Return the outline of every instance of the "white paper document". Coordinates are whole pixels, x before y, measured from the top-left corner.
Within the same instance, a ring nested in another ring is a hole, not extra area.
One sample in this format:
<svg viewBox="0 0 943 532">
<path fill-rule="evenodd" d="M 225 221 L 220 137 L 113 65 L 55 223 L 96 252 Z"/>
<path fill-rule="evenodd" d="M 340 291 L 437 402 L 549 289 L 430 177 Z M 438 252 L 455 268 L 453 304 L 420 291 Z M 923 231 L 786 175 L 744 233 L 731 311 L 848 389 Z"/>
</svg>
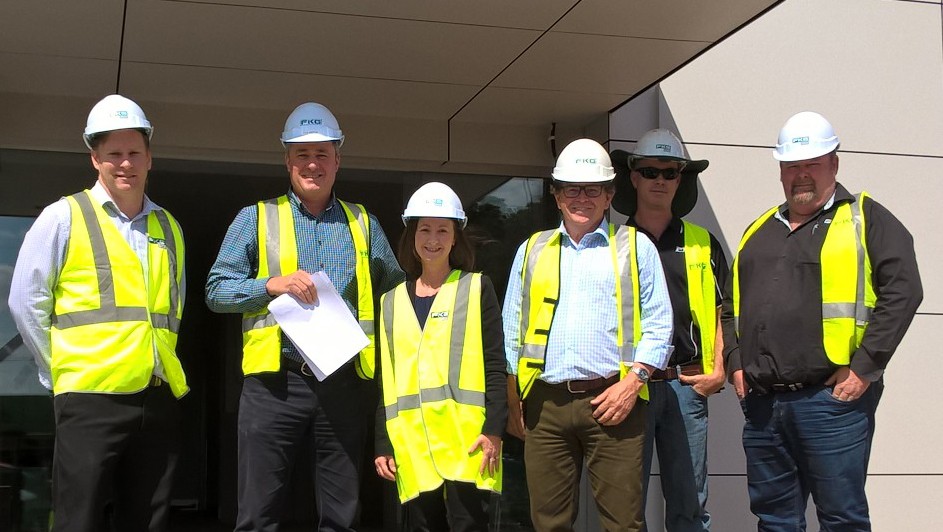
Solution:
<svg viewBox="0 0 943 532">
<path fill-rule="evenodd" d="M 288 294 L 283 294 L 269 303 L 268 308 L 282 329 L 299 351 L 320 382 L 351 359 L 369 344 L 369 340 L 325 273 L 320 271 L 310 275 L 317 290 L 318 301 L 314 304 L 305 304 Z"/>
</svg>

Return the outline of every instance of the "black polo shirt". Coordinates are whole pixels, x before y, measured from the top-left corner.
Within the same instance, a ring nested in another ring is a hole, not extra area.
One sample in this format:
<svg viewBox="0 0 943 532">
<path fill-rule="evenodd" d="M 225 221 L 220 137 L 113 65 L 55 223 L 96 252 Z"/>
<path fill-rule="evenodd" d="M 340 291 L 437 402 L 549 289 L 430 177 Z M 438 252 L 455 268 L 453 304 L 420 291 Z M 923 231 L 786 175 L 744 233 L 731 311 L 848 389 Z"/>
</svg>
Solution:
<svg viewBox="0 0 943 532">
<path fill-rule="evenodd" d="M 820 258 L 822 246 L 837 206 L 857 200 L 840 183 L 836 189 L 833 203 L 794 230 L 775 216 L 768 219 L 747 242 L 740 254 L 740 333 L 738 346 L 732 323 L 732 300 L 726 302 L 724 330 L 729 372 L 743 368 L 748 384 L 761 392 L 768 391 L 772 384 L 802 383 L 808 385 L 822 384 L 838 368 L 827 359 L 823 344 L 821 268 Z M 869 198 L 863 205 L 866 227 L 866 242 L 871 262 L 873 282 L 877 302 L 861 345 L 852 356 L 850 367 L 858 375 L 870 380 L 878 379 L 910 324 L 923 296 L 911 234 L 887 209 Z M 785 204 L 779 210 L 788 221 L 788 211 Z"/>
<path fill-rule="evenodd" d="M 688 295 L 684 249 L 683 223 L 680 218 L 673 218 L 659 239 L 638 226 L 633 216 L 625 223 L 637 227 L 639 231 L 649 237 L 657 248 L 665 274 L 668 291 L 673 310 L 673 338 L 674 350 L 669 361 L 669 366 L 699 362 L 703 359 L 700 342 L 700 330 L 693 322 Z M 710 233 L 711 263 L 717 289 L 716 305 L 720 306 L 723 300 L 723 289 L 726 285 L 729 270 L 727 260 L 717 239 Z"/>
</svg>

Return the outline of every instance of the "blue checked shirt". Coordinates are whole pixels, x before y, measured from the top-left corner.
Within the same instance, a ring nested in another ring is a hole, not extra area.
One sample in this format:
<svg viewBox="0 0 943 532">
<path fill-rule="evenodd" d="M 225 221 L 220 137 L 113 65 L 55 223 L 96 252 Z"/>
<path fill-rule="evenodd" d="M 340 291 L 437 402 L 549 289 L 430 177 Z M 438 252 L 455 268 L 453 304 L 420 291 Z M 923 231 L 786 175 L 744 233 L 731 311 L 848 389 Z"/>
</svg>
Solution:
<svg viewBox="0 0 943 532">
<path fill-rule="evenodd" d="M 562 224 L 558 229 L 561 233 L 561 280 L 559 301 L 549 334 L 545 365 L 540 380 L 550 383 L 608 377 L 619 373 L 620 356 L 617 341 L 618 313 L 615 298 L 615 281 L 606 220 L 598 228 L 575 243 L 569 238 Z M 656 248 L 648 238 L 639 233 L 637 240 L 642 337 L 635 351 L 635 360 L 661 369 L 665 368 L 672 350 L 672 311 L 663 270 Z M 512 265 L 503 312 L 506 356 L 509 374 L 516 374 L 521 347 L 520 317 L 522 300 L 521 294 L 525 241 L 519 248 Z M 630 281 L 625 279 L 622 287 L 628 286 Z"/>
<path fill-rule="evenodd" d="M 216 261 L 209 272 L 206 289 L 206 303 L 212 311 L 222 313 L 243 313 L 261 310 L 274 298 L 267 293 L 265 286 L 268 279 L 256 279 L 258 268 L 258 217 L 256 204 L 242 209 L 231 224 L 223 241 Z M 289 191 L 288 196 L 292 208 L 298 253 L 299 269 L 311 273 L 324 270 L 356 318 L 357 286 L 355 278 L 355 262 L 354 247 L 346 215 L 334 196 L 323 213 L 315 216 L 305 209 L 294 192 Z M 372 286 L 375 297 L 393 288 L 404 280 L 405 276 L 394 256 L 384 232 L 372 213 L 369 217 Z M 282 355 L 300 362 L 301 357 L 292 343 L 283 336 L 282 343 Z"/>
</svg>

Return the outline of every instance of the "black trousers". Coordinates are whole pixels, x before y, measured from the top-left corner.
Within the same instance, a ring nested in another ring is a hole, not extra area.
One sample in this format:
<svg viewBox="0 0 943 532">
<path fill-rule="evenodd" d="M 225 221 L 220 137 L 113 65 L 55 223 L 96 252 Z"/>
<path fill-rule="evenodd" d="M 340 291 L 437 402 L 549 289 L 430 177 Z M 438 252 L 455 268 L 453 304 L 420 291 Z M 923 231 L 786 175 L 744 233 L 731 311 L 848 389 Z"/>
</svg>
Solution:
<svg viewBox="0 0 943 532">
<path fill-rule="evenodd" d="M 405 503 L 407 518 L 407 529 L 412 532 L 436 532 L 449 530 L 453 532 L 488 532 L 490 491 L 478 489 L 473 483 L 452 481 L 446 480 L 440 488 L 430 492 L 423 492 L 416 498 Z"/>
<path fill-rule="evenodd" d="M 277 531 L 287 498 L 294 458 L 299 447 L 303 444 L 312 451 L 314 500 L 319 518 L 318 529 L 322 531 L 352 531 L 358 514 L 360 475 L 367 422 L 366 399 L 369 383 L 357 377 L 352 364 L 348 364 L 322 382 L 295 369 L 247 376 L 244 380 L 238 415 L 238 513 L 235 531 Z"/>
<path fill-rule="evenodd" d="M 170 497 L 180 444 L 179 425 L 179 407 L 168 386 L 164 384 L 132 394 L 64 393 L 54 398 L 56 429 L 53 469 L 53 532 L 147 531 L 152 532 L 168 530 Z"/>
</svg>

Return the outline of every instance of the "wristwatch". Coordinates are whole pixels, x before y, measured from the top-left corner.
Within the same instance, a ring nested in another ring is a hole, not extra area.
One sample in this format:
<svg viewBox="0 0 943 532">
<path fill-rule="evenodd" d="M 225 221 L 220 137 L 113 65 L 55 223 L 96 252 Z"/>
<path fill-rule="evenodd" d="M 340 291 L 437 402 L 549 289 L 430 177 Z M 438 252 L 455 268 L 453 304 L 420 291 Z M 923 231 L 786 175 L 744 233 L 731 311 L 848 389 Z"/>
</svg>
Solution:
<svg viewBox="0 0 943 532">
<path fill-rule="evenodd" d="M 632 367 L 630 371 L 635 374 L 642 383 L 645 384 L 649 381 L 650 375 L 649 371 L 643 367 L 640 366 L 636 367 Z"/>
</svg>

